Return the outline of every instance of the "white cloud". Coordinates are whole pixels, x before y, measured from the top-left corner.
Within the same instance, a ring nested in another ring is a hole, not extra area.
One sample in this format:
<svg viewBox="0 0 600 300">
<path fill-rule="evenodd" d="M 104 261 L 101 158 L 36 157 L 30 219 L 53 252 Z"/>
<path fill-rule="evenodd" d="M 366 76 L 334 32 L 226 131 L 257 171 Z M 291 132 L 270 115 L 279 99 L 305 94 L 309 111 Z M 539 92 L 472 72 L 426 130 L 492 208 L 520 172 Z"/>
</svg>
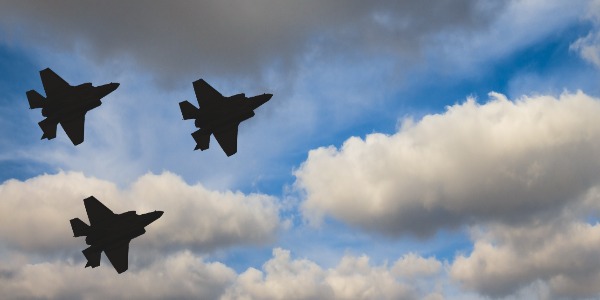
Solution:
<svg viewBox="0 0 600 300">
<path fill-rule="evenodd" d="M 411 254 L 400 259 L 391 268 L 386 265 L 378 266 L 371 265 L 367 256 L 356 257 L 348 255 L 344 256 L 336 267 L 328 269 L 324 269 L 308 259 L 291 259 L 289 250 L 275 249 L 273 253 L 273 258 L 264 264 L 263 271 L 251 268 L 239 275 L 238 280 L 226 293 L 224 299 L 420 299 L 424 297 L 436 297 L 434 280 L 428 281 L 422 290 L 411 284 L 428 276 L 439 275 L 441 263 L 433 258 L 424 258 Z M 408 273 L 404 273 L 403 269 L 409 269 Z"/>
<path fill-rule="evenodd" d="M 600 32 L 590 32 L 588 35 L 579 39 L 572 44 L 571 43 L 570 49 L 580 52 L 581 57 L 594 65 L 600 69 Z"/>
<path fill-rule="evenodd" d="M 578 51 L 582 58 L 586 60 L 594 65 L 600 69 L 600 1 L 594 0 L 589 3 L 588 12 L 588 18 L 593 22 L 595 26 L 587 36 L 580 38 L 572 44 L 571 43 L 570 49 L 573 50 Z"/>
<path fill-rule="evenodd" d="M 587 36 L 580 38 L 570 45 L 570 50 L 578 51 L 581 57 L 585 60 L 599 68 L 600 68 L 600 1 L 594 0 L 589 3 L 588 12 L 588 18 L 594 23 L 595 27 L 589 32 Z"/>
<path fill-rule="evenodd" d="M 80 264 L 75 264 L 71 261 L 60 261 L 5 267 L 0 264 L 0 288 L 3 298 L 10 299 L 142 299 L 216 299 L 236 278 L 235 271 L 219 262 L 206 262 L 201 258 L 195 256 L 188 252 L 180 252 L 162 259 L 158 259 L 144 269 L 131 269 L 122 274 L 117 274 L 112 268 L 104 266 L 95 269 L 85 268 Z"/>
<path fill-rule="evenodd" d="M 280 225 L 276 200 L 272 197 L 260 194 L 245 195 L 238 192 L 220 192 L 207 190 L 201 184 L 189 185 L 177 176 L 167 172 L 160 175 L 147 174 L 141 177 L 128 188 L 122 189 L 110 182 L 86 176 L 76 172 L 61 172 L 54 175 L 42 175 L 25 181 L 9 180 L 0 185 L 0 238 L 3 246 L 27 252 L 41 253 L 50 250 L 54 251 L 85 247 L 83 240 L 73 238 L 69 220 L 76 217 L 88 221 L 82 200 L 88 196 L 93 195 L 116 213 L 134 210 L 139 214 L 160 209 L 165 212 L 161 218 L 149 226 L 146 234 L 134 241 L 134 252 L 189 248 L 204 251 L 209 251 L 217 248 L 243 244 L 260 244 L 272 240 Z"/>
<path fill-rule="evenodd" d="M 470 254 L 457 256 L 451 266 L 450 274 L 453 279 L 461 283 L 464 288 L 475 291 L 487 296 L 496 297 L 512 295 L 529 286 L 541 284 L 551 297 L 581 298 L 597 296 L 600 292 L 600 261 L 597 256 L 600 251 L 600 226 L 577 222 L 558 222 L 544 221 L 528 226 L 514 227 L 503 225 L 496 225 L 485 231 L 475 235 L 474 248 Z"/>
<path fill-rule="evenodd" d="M 327 270 L 307 259 L 291 259 L 289 250 L 273 249 L 273 257 L 264 264 L 261 270 L 250 268 L 240 274 L 236 274 L 230 267 L 218 262 L 210 262 L 187 251 L 178 252 L 171 255 L 159 257 L 150 264 L 142 268 L 133 268 L 122 274 L 117 274 L 110 268 L 85 269 L 82 265 L 68 261 L 59 261 L 40 263 L 28 263 L 26 259 L 0 261 L 0 288 L 6 298 L 32 299 L 36 298 L 111 299 L 162 299 L 166 298 L 201 299 L 421 299 L 440 299 L 441 291 L 437 291 L 436 278 L 426 277 L 440 275 L 439 263 L 433 258 L 422 258 L 411 254 L 411 259 L 401 258 L 391 268 L 386 265 L 376 266 L 370 265 L 368 257 L 344 256 L 336 267 Z M 399 265 L 412 270 L 422 270 L 407 277 L 398 274 L 393 270 Z M 428 262 L 424 265 L 437 265 L 433 274 L 428 266 L 423 265 L 424 260 Z M 425 279 L 424 285 L 416 286 L 410 284 Z"/>
<path fill-rule="evenodd" d="M 478 105 L 472 98 L 464 103 L 451 106 L 442 114 L 426 116 L 418 122 L 404 126 L 395 135 L 369 134 L 364 140 L 356 137 L 349 138 L 339 150 L 331 146 L 310 151 L 308 158 L 296 172 L 296 186 L 307 194 L 301 209 L 310 220 L 318 222 L 325 214 L 355 226 L 391 235 L 409 234 L 428 235 L 440 228 L 483 221 L 524 222 L 537 215 L 555 213 L 569 203 L 576 201 L 588 190 L 600 182 L 600 119 L 600 100 L 579 92 L 574 94 L 565 93 L 559 98 L 544 96 L 524 97 L 513 102 L 498 94 L 492 92 L 490 102 Z"/>
</svg>

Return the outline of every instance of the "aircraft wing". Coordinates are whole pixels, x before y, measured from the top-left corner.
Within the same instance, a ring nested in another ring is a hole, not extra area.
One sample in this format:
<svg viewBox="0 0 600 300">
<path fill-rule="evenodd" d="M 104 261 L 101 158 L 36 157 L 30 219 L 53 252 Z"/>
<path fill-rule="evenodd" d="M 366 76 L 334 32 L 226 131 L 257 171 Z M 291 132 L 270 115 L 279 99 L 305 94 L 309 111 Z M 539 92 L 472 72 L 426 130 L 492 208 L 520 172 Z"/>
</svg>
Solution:
<svg viewBox="0 0 600 300">
<path fill-rule="evenodd" d="M 40 76 L 42 81 L 47 98 L 53 97 L 55 95 L 59 95 L 63 93 L 67 89 L 71 86 L 63 79 L 49 68 L 40 71 Z"/>
<path fill-rule="evenodd" d="M 232 126 L 221 131 L 216 131 L 212 133 L 221 147 L 227 155 L 227 156 L 231 156 L 237 152 L 237 143 L 238 129 L 239 123 Z"/>
<path fill-rule="evenodd" d="M 202 79 L 193 82 L 194 89 L 198 103 L 202 107 L 207 105 L 209 106 L 215 103 L 224 97 L 216 90 L 206 82 Z"/>
<path fill-rule="evenodd" d="M 110 261 L 113 266 L 119 274 L 125 272 L 128 268 L 128 256 L 129 244 L 130 240 L 125 243 L 119 244 L 118 246 L 106 249 L 104 251 L 107 257 Z"/>
<path fill-rule="evenodd" d="M 114 213 L 93 196 L 84 199 L 84 204 L 87 212 L 89 221 L 91 226 L 95 224 L 103 222 L 105 220 L 110 218 L 114 216 Z"/>
<path fill-rule="evenodd" d="M 81 144 L 84 140 L 84 128 L 85 116 L 86 115 L 82 114 L 71 119 L 64 121 L 59 122 L 63 128 L 65 132 L 73 143 L 75 145 Z"/>
</svg>

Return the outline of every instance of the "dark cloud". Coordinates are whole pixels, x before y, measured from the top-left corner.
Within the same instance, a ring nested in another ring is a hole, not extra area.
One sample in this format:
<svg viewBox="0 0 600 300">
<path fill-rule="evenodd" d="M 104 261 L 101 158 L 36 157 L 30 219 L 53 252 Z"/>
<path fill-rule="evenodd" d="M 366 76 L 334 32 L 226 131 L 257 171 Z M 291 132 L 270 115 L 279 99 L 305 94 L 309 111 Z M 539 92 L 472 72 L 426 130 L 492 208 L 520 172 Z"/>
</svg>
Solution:
<svg viewBox="0 0 600 300">
<path fill-rule="evenodd" d="M 391 54 L 408 53 L 418 49 L 428 36 L 444 31 L 477 27 L 490 21 L 496 8 L 504 2 L 467 0 L 447 1 L 338 1 L 292 1 L 260 0 L 256 1 L 171 1 L 167 2 L 129 1 L 56 1 L 50 2 L 28 1 L 4 1 L 0 15 L 0 24 L 8 41 L 24 41 L 31 46 L 47 45 L 68 51 L 83 51 L 100 64 L 119 57 L 129 57 L 147 69 L 165 78 L 213 73 L 219 75 L 259 75 L 265 66 L 288 67 L 306 52 L 338 56 L 350 53 L 383 52 Z"/>
</svg>

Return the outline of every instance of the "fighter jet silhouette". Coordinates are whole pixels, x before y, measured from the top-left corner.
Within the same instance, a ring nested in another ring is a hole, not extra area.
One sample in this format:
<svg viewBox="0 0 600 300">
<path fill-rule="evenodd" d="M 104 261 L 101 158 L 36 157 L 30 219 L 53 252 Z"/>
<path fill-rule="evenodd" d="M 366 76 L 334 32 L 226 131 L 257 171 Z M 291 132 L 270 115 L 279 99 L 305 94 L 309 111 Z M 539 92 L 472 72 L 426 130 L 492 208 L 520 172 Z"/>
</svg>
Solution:
<svg viewBox="0 0 600 300">
<path fill-rule="evenodd" d="M 237 94 L 229 97 L 225 97 L 202 79 L 193 82 L 194 89 L 199 106 L 198 108 L 186 100 L 179 103 L 184 120 L 195 119 L 195 126 L 200 129 L 191 134 L 197 144 L 194 150 L 205 150 L 209 148 L 210 136 L 213 133 L 217 141 L 226 154 L 230 156 L 237 152 L 237 143 L 238 127 L 241 122 L 247 120 L 255 115 L 254 110 L 271 99 L 272 94 L 264 94 L 247 98 L 244 93 Z"/>
<path fill-rule="evenodd" d="M 115 214 L 94 197 L 91 196 L 83 200 L 87 212 L 90 225 L 88 225 L 78 218 L 71 219 L 70 222 L 75 237 L 86 236 L 86 243 L 91 246 L 82 251 L 87 260 L 86 268 L 90 266 L 94 268 L 100 265 L 101 252 L 104 251 L 113 266 L 119 274 L 125 272 L 128 268 L 128 256 L 129 244 L 131 240 L 145 233 L 144 227 L 152 223 L 163 215 L 163 211 L 156 211 L 140 215 L 137 215 L 135 211 L 130 211 L 120 214 Z"/>
<path fill-rule="evenodd" d="M 90 83 L 86 83 L 76 86 L 72 86 L 55 73 L 49 67 L 39 72 L 46 94 L 46 98 L 40 95 L 37 91 L 33 90 L 26 92 L 30 107 L 30 109 L 42 108 L 42 115 L 47 118 L 38 123 L 43 132 L 42 139 L 54 139 L 56 135 L 57 126 L 59 122 L 66 133 L 75 146 L 84 141 L 84 127 L 85 115 L 88 111 L 102 105 L 100 99 L 111 93 L 118 88 L 119 83 L 111 83 L 95 87 Z"/>
</svg>

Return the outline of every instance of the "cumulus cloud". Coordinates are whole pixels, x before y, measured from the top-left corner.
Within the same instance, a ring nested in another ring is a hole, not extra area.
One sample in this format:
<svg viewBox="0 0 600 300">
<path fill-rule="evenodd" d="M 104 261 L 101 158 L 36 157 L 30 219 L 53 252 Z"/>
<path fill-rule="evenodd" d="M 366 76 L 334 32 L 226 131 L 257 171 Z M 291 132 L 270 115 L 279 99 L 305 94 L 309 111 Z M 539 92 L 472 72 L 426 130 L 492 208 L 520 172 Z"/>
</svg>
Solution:
<svg viewBox="0 0 600 300">
<path fill-rule="evenodd" d="M 597 154 L 600 150 L 600 100 L 579 92 L 574 94 L 566 93 L 557 98 L 546 96 L 524 97 L 513 102 L 498 93 L 490 93 L 491 99 L 486 104 L 478 104 L 473 99 L 451 106 L 442 114 L 428 115 L 416 123 L 406 122 L 394 135 L 370 134 L 364 139 L 353 137 L 347 140 L 340 149 L 325 147 L 310 151 L 307 159 L 295 173 L 297 178 L 296 185 L 306 195 L 302 207 L 304 213 L 310 220 L 318 222 L 325 214 L 352 225 L 390 235 L 411 234 L 428 235 L 440 228 L 483 221 L 526 222 L 533 216 L 556 213 L 567 204 L 578 200 L 591 188 L 600 183 L 600 160 Z"/>
<path fill-rule="evenodd" d="M 391 267 L 385 265 L 373 266 L 367 257 L 344 256 L 335 268 L 325 269 L 308 259 L 291 259 L 290 251 L 278 248 L 273 250 L 273 257 L 264 264 L 261 270 L 250 268 L 238 275 L 234 270 L 219 262 L 210 262 L 187 251 L 178 252 L 158 260 L 143 268 L 135 268 L 118 275 L 110 268 L 85 269 L 71 261 L 61 261 L 41 263 L 29 263 L 25 260 L 0 265 L 0 288 L 3 292 L 3 297 L 25 299 L 43 298 L 62 299 L 159 299 L 169 298 L 186 299 L 391 299 L 439 299 L 434 280 L 429 277 L 439 275 L 441 263 L 433 258 L 423 258 L 414 254 L 400 259 Z M 410 268 L 412 275 L 408 277 L 398 272 L 398 268 Z M 424 286 L 411 285 L 423 280 Z"/>
<path fill-rule="evenodd" d="M 4 298 L 11 299 L 167 299 L 217 299 L 224 289 L 236 279 L 235 271 L 219 262 L 206 262 L 201 258 L 195 256 L 189 252 L 181 252 L 156 261 L 143 269 L 131 269 L 122 274 L 118 274 L 109 267 L 103 266 L 93 269 L 86 269 L 80 264 L 74 264 L 70 261 L 63 261 L 40 263 L 28 263 L 16 266 L 7 266 L 0 265 L 0 287 Z"/>
<path fill-rule="evenodd" d="M 425 297 L 435 297 L 434 286 L 431 281 L 424 290 L 418 289 L 416 285 L 410 284 L 423 279 L 428 279 L 428 276 L 438 275 L 441 269 L 441 263 L 434 258 L 425 258 L 412 254 L 399 259 L 392 267 L 386 265 L 378 266 L 372 266 L 367 256 L 356 257 L 348 255 L 344 256 L 335 268 L 325 269 L 306 259 L 291 259 L 289 250 L 275 249 L 273 253 L 273 258 L 264 264 L 263 271 L 251 268 L 239 275 L 235 283 L 225 294 L 224 299 L 421 299 Z"/>
<path fill-rule="evenodd" d="M 85 246 L 82 240 L 73 238 L 69 222 L 71 218 L 78 217 L 87 222 L 87 217 L 82 199 L 93 195 L 116 213 L 134 210 L 139 214 L 160 209 L 165 212 L 161 218 L 149 226 L 146 234 L 133 242 L 140 246 L 138 250 L 191 249 L 201 251 L 209 251 L 221 247 L 244 244 L 259 244 L 271 241 L 280 226 L 278 205 L 273 197 L 261 194 L 246 195 L 239 192 L 221 192 L 208 190 L 200 184 L 190 185 L 174 174 L 166 172 L 160 175 L 148 174 L 141 177 L 129 187 L 122 189 L 110 182 L 87 176 L 77 172 L 61 172 L 54 175 L 42 175 L 25 181 L 9 180 L 0 185 L 0 238 L 2 246 L 30 253 L 42 253 L 50 251 L 61 251 Z"/>
<path fill-rule="evenodd" d="M 290 1 L 258 0 L 205 3 L 201 2 L 126 2 L 116 1 L 97 3 L 74 1 L 62 1 L 49 4 L 32 1 L 5 1 L 0 16 L 0 25 L 6 40 L 49 45 L 54 48 L 84 52 L 99 62 L 109 61 L 113 57 L 125 56 L 133 59 L 164 78 L 183 75 L 212 72 L 223 75 L 256 74 L 268 65 L 288 65 L 305 53 L 337 53 L 341 49 L 357 49 L 368 52 L 409 53 L 417 50 L 430 34 L 456 29 L 470 29 L 486 23 L 494 16 L 493 12 L 503 2 L 466 0 L 452 1 L 326 1 Z"/>
<path fill-rule="evenodd" d="M 581 298 L 597 296 L 600 292 L 600 261 L 597 256 L 600 251 L 600 225 L 578 222 L 543 222 L 529 226 L 515 227 L 504 225 L 496 225 L 475 235 L 474 248 L 470 254 L 457 256 L 451 266 L 450 275 L 466 289 L 475 291 L 486 296 L 499 297 L 511 295 L 528 286 L 541 283 L 547 290 L 550 297 L 563 298 Z"/>
</svg>

